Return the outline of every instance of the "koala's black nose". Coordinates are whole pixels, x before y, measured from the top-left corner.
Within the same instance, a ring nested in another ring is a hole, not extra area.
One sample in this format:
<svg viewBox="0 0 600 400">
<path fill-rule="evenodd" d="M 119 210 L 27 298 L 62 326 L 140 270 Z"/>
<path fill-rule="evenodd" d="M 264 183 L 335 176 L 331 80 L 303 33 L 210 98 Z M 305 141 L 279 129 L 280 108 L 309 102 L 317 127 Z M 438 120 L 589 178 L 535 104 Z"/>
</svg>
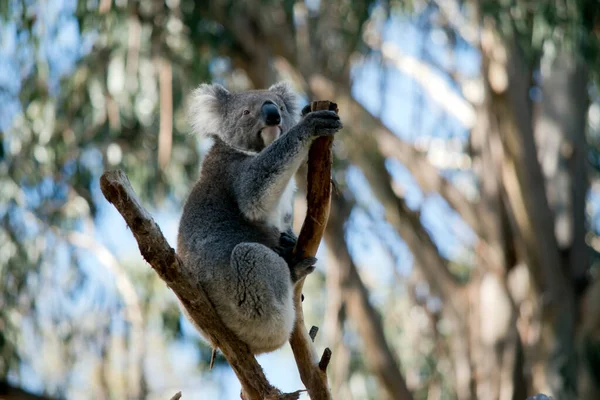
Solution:
<svg viewBox="0 0 600 400">
<path fill-rule="evenodd" d="M 267 126 L 274 126 L 279 125 L 281 121 L 281 117 L 277 106 L 271 102 L 266 102 L 262 107 L 262 116 Z"/>
</svg>

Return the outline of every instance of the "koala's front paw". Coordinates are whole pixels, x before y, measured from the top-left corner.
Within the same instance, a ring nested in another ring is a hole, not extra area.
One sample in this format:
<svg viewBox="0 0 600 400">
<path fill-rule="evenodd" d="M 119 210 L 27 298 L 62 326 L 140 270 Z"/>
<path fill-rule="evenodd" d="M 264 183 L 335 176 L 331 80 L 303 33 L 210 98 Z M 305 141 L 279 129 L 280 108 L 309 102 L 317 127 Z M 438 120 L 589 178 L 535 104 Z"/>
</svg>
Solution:
<svg viewBox="0 0 600 400">
<path fill-rule="evenodd" d="M 291 231 L 281 232 L 280 236 L 278 246 L 272 249 L 289 264 L 290 264 L 292 256 L 297 240 L 296 235 Z"/>
<path fill-rule="evenodd" d="M 300 123 L 305 126 L 311 135 L 316 136 L 329 136 L 333 135 L 343 127 L 341 120 L 336 112 L 327 110 L 320 110 L 318 111 L 313 111 L 308 113 Z"/>
<path fill-rule="evenodd" d="M 301 111 L 301 117 L 305 117 L 307 114 L 311 112 L 311 104 L 306 104 Z"/>
<path fill-rule="evenodd" d="M 281 232 L 279 241 L 280 245 L 287 246 L 287 247 L 291 246 L 292 248 L 296 245 L 297 239 L 297 237 L 293 231 L 289 230 L 290 231 Z"/>
</svg>

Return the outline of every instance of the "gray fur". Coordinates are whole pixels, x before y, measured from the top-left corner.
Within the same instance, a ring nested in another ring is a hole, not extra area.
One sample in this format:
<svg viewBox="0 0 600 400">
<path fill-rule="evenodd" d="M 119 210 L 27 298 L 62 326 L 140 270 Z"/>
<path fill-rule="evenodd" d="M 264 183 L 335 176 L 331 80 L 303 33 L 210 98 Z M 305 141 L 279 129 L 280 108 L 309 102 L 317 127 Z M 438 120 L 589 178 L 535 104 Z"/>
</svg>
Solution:
<svg viewBox="0 0 600 400">
<path fill-rule="evenodd" d="M 297 124 L 296 96 L 287 84 L 279 83 L 266 90 L 231 93 L 220 85 L 202 85 L 193 92 L 189 112 L 189 119 L 195 132 L 213 137 L 216 141 L 203 162 L 200 176 L 185 204 L 179 227 L 177 251 L 182 258 L 186 272 L 204 288 L 224 323 L 257 354 L 276 350 L 288 340 L 293 327 L 294 315 L 292 296 L 293 283 L 314 269 L 314 259 L 290 260 L 283 249 L 289 249 L 295 238 L 291 228 L 291 206 L 294 187 L 293 176 L 307 155 L 311 143 L 317 136 L 332 135 L 341 128 L 341 122 L 333 111 L 320 111 L 309 113 Z M 260 109 L 266 100 L 280 106 L 281 122 L 281 135 L 271 143 L 266 143 Z"/>
</svg>

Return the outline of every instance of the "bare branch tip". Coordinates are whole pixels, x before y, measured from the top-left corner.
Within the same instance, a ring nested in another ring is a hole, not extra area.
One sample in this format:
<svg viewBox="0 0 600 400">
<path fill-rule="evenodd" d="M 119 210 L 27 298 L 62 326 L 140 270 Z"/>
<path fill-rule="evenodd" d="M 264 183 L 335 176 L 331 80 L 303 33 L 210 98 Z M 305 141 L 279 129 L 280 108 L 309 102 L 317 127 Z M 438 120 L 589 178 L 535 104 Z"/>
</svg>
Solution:
<svg viewBox="0 0 600 400">
<path fill-rule="evenodd" d="M 314 342 L 314 341 L 319 329 L 317 326 L 312 326 L 309 332 L 309 335 L 312 341 Z"/>
<path fill-rule="evenodd" d="M 214 363 L 216 356 L 217 352 L 217 348 L 216 347 L 212 349 L 212 352 L 210 362 L 209 369 L 211 370 L 213 369 Z"/>
<path fill-rule="evenodd" d="M 326 372 L 326 370 L 330 361 L 332 355 L 332 351 L 328 348 L 325 348 L 322 355 L 318 365 L 319 365 L 319 369 L 324 372 Z"/>
<path fill-rule="evenodd" d="M 300 393 L 308 391 L 305 389 L 301 389 L 303 390 L 298 390 L 294 392 L 290 393 L 288 393 L 278 396 L 278 400 L 298 400 L 300 397 Z"/>
<path fill-rule="evenodd" d="M 181 399 L 182 395 L 181 391 L 178 392 L 174 395 L 172 396 L 170 400 L 177 400 Z"/>
</svg>

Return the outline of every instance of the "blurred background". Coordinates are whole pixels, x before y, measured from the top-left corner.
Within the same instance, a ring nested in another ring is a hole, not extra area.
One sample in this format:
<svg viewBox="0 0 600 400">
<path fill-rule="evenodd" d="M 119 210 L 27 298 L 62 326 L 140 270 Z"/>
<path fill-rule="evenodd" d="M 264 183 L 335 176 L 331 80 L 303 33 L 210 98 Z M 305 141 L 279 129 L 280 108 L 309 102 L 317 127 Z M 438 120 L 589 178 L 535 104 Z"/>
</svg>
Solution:
<svg viewBox="0 0 600 400">
<path fill-rule="evenodd" d="M 98 189 L 103 170 L 122 168 L 173 246 L 182 205 L 210 142 L 190 134 L 184 113 L 188 93 L 202 82 L 218 82 L 233 90 L 264 88 L 278 80 L 290 80 L 305 100 L 329 99 L 338 103 L 345 129 L 336 136 L 334 169 L 337 187 L 316 273 L 307 280 L 304 305 L 307 324 L 320 326 L 315 347 L 331 346 L 330 383 L 335 399 L 399 399 L 403 380 L 415 399 L 522 399 L 540 391 L 560 399 L 600 399 L 600 236 L 600 5 L 593 0 L 515 1 L 408 0 L 404 1 L 233 0 L 0 0 L 0 399 L 167 399 L 181 389 L 184 399 L 239 399 L 240 384 L 222 356 L 209 372 L 210 350 L 181 314 L 173 294 L 142 259 L 129 229 Z M 272 384 L 290 392 L 302 388 L 289 346 L 258 358 Z M 296 198 L 296 230 L 305 215 L 302 189 Z"/>
</svg>

